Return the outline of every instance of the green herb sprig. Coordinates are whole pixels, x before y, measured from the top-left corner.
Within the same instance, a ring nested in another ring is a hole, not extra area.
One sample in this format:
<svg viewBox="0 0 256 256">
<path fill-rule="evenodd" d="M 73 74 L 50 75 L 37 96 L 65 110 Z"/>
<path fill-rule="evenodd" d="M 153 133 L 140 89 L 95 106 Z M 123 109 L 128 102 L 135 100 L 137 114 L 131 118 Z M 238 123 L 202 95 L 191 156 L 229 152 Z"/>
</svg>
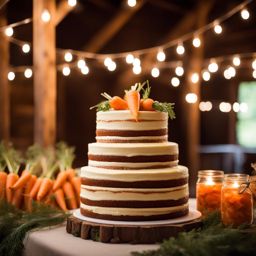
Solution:
<svg viewBox="0 0 256 256">
<path fill-rule="evenodd" d="M 161 103 L 163 102 L 154 101 L 153 106 L 153 107 L 156 111 L 163 112 L 164 112 L 168 113 L 168 117 L 169 116 L 171 120 L 176 118 L 174 110 L 174 103 L 169 103 L 165 102 Z"/>
</svg>

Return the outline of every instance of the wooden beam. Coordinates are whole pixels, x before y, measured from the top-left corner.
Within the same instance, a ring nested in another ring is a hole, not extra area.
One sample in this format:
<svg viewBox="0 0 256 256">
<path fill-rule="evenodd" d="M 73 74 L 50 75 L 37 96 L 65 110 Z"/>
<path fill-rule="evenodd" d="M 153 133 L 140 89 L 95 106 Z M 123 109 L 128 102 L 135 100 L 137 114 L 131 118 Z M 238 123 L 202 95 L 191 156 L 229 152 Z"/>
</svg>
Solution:
<svg viewBox="0 0 256 256">
<path fill-rule="evenodd" d="M 75 8 L 69 5 L 67 0 L 61 0 L 56 9 L 55 24 L 56 26 L 65 18 L 67 14 Z"/>
<path fill-rule="evenodd" d="M 8 142 L 10 138 L 10 92 L 9 85 L 7 77 L 9 66 L 9 43 L 4 33 L 0 32 L 0 66 L 0 140 L 4 140 L 4 141 Z M 0 13 L 0 27 L 5 26 L 7 23 L 4 8 L 3 8 Z"/>
<path fill-rule="evenodd" d="M 181 105 L 185 114 L 181 116 L 183 131 L 183 137 L 185 142 L 185 146 L 183 149 L 183 151 L 186 156 L 186 164 L 189 168 L 190 182 L 190 191 L 192 195 L 195 195 L 195 186 L 197 177 L 197 173 L 199 169 L 199 153 L 198 153 L 200 142 L 200 117 L 199 104 L 201 96 L 200 86 L 201 84 L 200 77 L 198 82 L 194 83 L 190 80 L 193 73 L 196 73 L 200 75 L 204 57 L 204 39 L 202 34 L 200 37 L 201 42 L 201 46 L 197 48 L 192 47 L 190 55 L 186 57 L 187 63 L 185 63 L 185 68 L 187 71 L 185 75 L 185 83 L 181 88 L 182 92 L 181 95 Z M 203 26 L 207 23 L 208 17 L 209 12 L 213 4 L 212 0 L 205 2 L 202 0 L 198 3 L 197 13 L 196 11 L 197 18 L 197 22 L 196 27 L 199 28 Z M 185 101 L 185 97 L 187 93 L 195 93 L 198 98 L 197 102 L 194 104 L 190 104 Z"/>
<path fill-rule="evenodd" d="M 51 0 L 33 0 L 33 53 L 34 75 L 34 102 L 35 106 L 34 119 L 35 124 L 34 135 L 35 142 L 45 146 L 54 144 L 56 135 L 56 60 L 55 37 L 55 1 Z M 48 10 L 51 15 L 51 18 L 49 22 L 42 22 L 41 15 L 44 10 Z"/>
<path fill-rule="evenodd" d="M 140 10 L 143 5 L 145 1 L 143 0 L 142 1 L 138 1 L 138 2 L 135 7 L 131 8 L 123 8 L 115 15 L 113 19 L 104 26 L 87 44 L 83 49 L 83 50 L 91 52 L 96 52 L 100 51 L 109 40 L 125 25 L 136 12 Z"/>
<path fill-rule="evenodd" d="M 188 11 L 189 10 L 181 6 L 170 1 L 160 0 L 154 1 L 156 0 L 149 0 L 151 4 L 169 11 L 181 14 L 187 13 Z"/>
</svg>

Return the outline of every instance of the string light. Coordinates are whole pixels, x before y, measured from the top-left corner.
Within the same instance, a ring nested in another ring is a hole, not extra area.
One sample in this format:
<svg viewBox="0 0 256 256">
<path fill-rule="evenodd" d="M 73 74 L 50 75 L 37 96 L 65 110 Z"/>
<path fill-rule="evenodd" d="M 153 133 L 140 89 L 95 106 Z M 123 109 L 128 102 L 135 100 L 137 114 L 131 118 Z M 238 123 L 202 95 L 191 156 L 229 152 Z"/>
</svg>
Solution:
<svg viewBox="0 0 256 256">
<path fill-rule="evenodd" d="M 217 24 L 214 25 L 214 32 L 217 34 L 221 34 L 223 29 L 222 30 L 222 26 L 221 25 L 217 23 Z"/>
<path fill-rule="evenodd" d="M 141 62 L 139 58 L 134 58 L 133 63 L 132 61 L 133 65 L 134 66 L 140 66 L 141 64 Z"/>
<path fill-rule="evenodd" d="M 209 101 L 205 101 L 207 102 L 201 102 L 199 103 L 199 107 L 200 111 L 202 111 L 203 112 L 212 110 L 212 103 Z"/>
<path fill-rule="evenodd" d="M 160 72 L 158 68 L 156 67 L 154 67 L 151 71 L 151 75 L 155 78 L 159 76 L 160 74 Z"/>
<path fill-rule="evenodd" d="M 236 73 L 236 71 L 234 67 L 231 66 L 229 67 L 228 68 L 224 70 L 224 76 L 226 79 L 230 79 L 234 77 L 235 77 Z"/>
<path fill-rule="evenodd" d="M 252 67 L 255 71 L 256 69 L 256 59 L 255 60 L 254 59 L 252 63 Z"/>
<path fill-rule="evenodd" d="M 227 113 L 231 111 L 231 107 L 232 108 L 230 103 L 226 102 L 222 102 L 219 104 L 219 108 L 221 112 Z"/>
<path fill-rule="evenodd" d="M 194 93 L 188 93 L 185 98 L 185 99 L 188 103 L 192 104 L 196 103 L 198 98 L 196 94 Z"/>
<path fill-rule="evenodd" d="M 73 56 L 71 52 L 66 52 L 64 56 L 65 61 L 67 62 L 71 62 L 73 60 Z"/>
<path fill-rule="evenodd" d="M 30 51 L 30 45 L 28 43 L 24 43 L 26 44 L 23 44 L 22 49 L 23 52 L 25 53 L 29 53 Z"/>
<path fill-rule="evenodd" d="M 202 77 L 204 81 L 209 81 L 211 77 L 211 75 L 208 71 L 204 70 L 202 73 Z"/>
<path fill-rule="evenodd" d="M 105 57 L 104 64 L 107 68 L 110 64 L 111 64 L 112 60 L 110 57 L 107 57 L 106 59 Z"/>
<path fill-rule="evenodd" d="M 5 35 L 9 37 L 11 37 L 14 33 L 14 31 L 12 27 L 7 27 L 5 30 Z"/>
<path fill-rule="evenodd" d="M 177 54 L 182 55 L 185 53 L 185 49 L 182 43 L 179 43 L 176 49 Z"/>
<path fill-rule="evenodd" d="M 161 62 L 165 61 L 166 57 L 165 53 L 161 50 L 161 52 L 160 50 L 157 54 L 157 59 L 160 63 Z"/>
<path fill-rule="evenodd" d="M 180 85 L 180 81 L 179 78 L 175 77 L 174 77 L 171 79 L 171 83 L 173 87 L 177 87 Z"/>
<path fill-rule="evenodd" d="M 241 61 L 239 57 L 237 56 L 236 55 L 233 59 L 233 61 L 232 61 L 234 66 L 240 66 Z"/>
<path fill-rule="evenodd" d="M 82 66 L 81 68 L 81 72 L 83 75 L 87 75 L 89 73 L 89 69 L 88 66 L 84 65 L 86 66 Z"/>
<path fill-rule="evenodd" d="M 109 62 L 108 67 L 107 65 L 108 70 L 112 72 L 113 71 L 115 71 L 117 66 L 115 62 L 111 60 L 111 62 Z"/>
<path fill-rule="evenodd" d="M 192 42 L 193 46 L 197 48 L 200 47 L 201 43 L 201 41 L 199 37 L 197 36 L 195 37 L 194 38 Z"/>
<path fill-rule="evenodd" d="M 84 59 L 79 59 L 77 62 L 77 67 L 81 69 L 86 66 L 86 63 Z"/>
<path fill-rule="evenodd" d="M 33 74 L 32 69 L 28 68 L 26 70 L 25 68 L 24 75 L 26 78 L 31 78 Z"/>
<path fill-rule="evenodd" d="M 73 7 L 77 5 L 77 0 L 68 0 L 68 5 L 71 7 Z"/>
<path fill-rule="evenodd" d="M 7 76 L 9 81 L 13 81 L 15 78 L 15 73 L 11 71 L 7 73 L 9 74 Z"/>
<path fill-rule="evenodd" d="M 132 64 L 134 60 L 134 56 L 132 54 L 128 54 L 126 57 L 126 63 L 128 64 Z"/>
<path fill-rule="evenodd" d="M 249 11 L 246 9 L 242 9 L 240 14 L 241 14 L 242 19 L 247 20 L 249 19 L 250 15 Z"/>
<path fill-rule="evenodd" d="M 193 83 L 197 83 L 199 81 L 199 77 L 198 73 L 193 73 L 191 76 L 191 82 Z"/>
<path fill-rule="evenodd" d="M 218 65 L 213 59 L 208 66 L 208 68 L 209 72 L 214 73 L 218 71 Z"/>
<path fill-rule="evenodd" d="M 240 112 L 244 113 L 248 112 L 248 107 L 247 103 L 240 103 Z"/>
<path fill-rule="evenodd" d="M 69 76 L 71 72 L 71 70 L 68 66 L 64 66 L 62 70 L 63 75 L 65 76 Z"/>
<path fill-rule="evenodd" d="M 232 107 L 234 112 L 239 112 L 240 108 L 240 104 L 237 102 L 233 103 L 233 106 Z"/>
<path fill-rule="evenodd" d="M 255 78 L 256 80 L 256 70 L 254 70 L 252 74 L 253 78 Z"/>
<path fill-rule="evenodd" d="M 141 73 L 142 70 L 140 65 L 134 65 L 133 68 L 133 73 L 137 75 Z"/>
<path fill-rule="evenodd" d="M 182 66 L 178 66 L 175 68 L 175 72 L 177 76 L 183 76 L 184 72 L 184 70 Z"/>
<path fill-rule="evenodd" d="M 44 10 L 41 15 L 41 17 L 42 21 L 46 23 L 50 21 L 51 17 L 51 16 L 48 10 Z"/>
<path fill-rule="evenodd" d="M 130 7 L 135 7 L 137 3 L 137 1 L 135 0 L 127 0 L 127 5 Z"/>
</svg>

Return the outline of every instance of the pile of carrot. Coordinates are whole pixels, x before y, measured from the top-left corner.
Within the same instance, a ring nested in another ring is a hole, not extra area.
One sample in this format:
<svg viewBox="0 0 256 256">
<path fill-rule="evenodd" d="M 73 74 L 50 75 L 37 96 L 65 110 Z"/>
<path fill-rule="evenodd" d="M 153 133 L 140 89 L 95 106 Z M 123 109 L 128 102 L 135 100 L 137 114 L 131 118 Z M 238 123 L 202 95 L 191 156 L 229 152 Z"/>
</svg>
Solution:
<svg viewBox="0 0 256 256">
<path fill-rule="evenodd" d="M 20 209 L 31 211 L 33 208 L 33 202 L 38 202 L 57 207 L 65 211 L 78 208 L 80 203 L 80 189 L 81 181 L 72 167 L 74 156 L 74 149 L 69 147 L 64 142 L 57 144 L 56 149 L 44 149 L 36 145 L 30 147 L 27 152 L 27 157 L 25 161 L 21 158 L 20 153 L 11 146 L 6 145 L 2 142 L 0 145 L 0 200 L 5 200 L 9 203 Z M 20 170 L 23 163 L 25 162 L 25 167 L 21 172 Z"/>
</svg>

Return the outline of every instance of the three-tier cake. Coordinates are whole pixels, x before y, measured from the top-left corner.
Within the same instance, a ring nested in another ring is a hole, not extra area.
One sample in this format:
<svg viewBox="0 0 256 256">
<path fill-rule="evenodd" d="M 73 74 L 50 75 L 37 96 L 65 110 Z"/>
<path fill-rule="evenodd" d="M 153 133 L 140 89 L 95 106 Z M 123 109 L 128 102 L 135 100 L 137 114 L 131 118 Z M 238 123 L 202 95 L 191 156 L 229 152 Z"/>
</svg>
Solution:
<svg viewBox="0 0 256 256">
<path fill-rule="evenodd" d="M 111 110 L 97 112 L 96 131 L 96 143 L 89 144 L 88 155 L 88 166 L 82 167 L 81 172 L 82 183 L 81 188 L 81 199 L 80 210 L 82 215 L 93 218 L 109 220 L 135 221 L 158 220 L 169 219 L 183 216 L 187 214 L 189 210 L 188 203 L 189 194 L 188 187 L 188 168 L 178 164 L 178 144 L 172 142 L 168 142 L 168 115 L 166 112 L 152 111 L 139 111 L 137 122 L 129 110 Z"/>
</svg>

